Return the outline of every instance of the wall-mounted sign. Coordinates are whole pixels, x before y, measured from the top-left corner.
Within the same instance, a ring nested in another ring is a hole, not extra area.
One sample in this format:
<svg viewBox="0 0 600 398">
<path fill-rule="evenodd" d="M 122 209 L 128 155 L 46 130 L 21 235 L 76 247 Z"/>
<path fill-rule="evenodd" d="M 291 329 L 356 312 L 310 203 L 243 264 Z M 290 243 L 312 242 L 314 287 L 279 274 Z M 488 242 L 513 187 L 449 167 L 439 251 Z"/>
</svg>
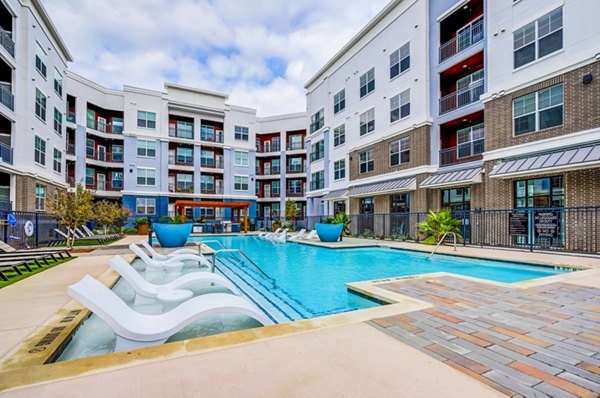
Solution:
<svg viewBox="0 0 600 398">
<path fill-rule="evenodd" d="M 33 235 L 35 231 L 34 225 L 32 221 L 30 220 L 28 220 L 24 225 L 24 232 L 27 237 L 29 237 Z"/>
<path fill-rule="evenodd" d="M 553 211 L 550 210 L 546 211 L 534 211 L 534 222 L 535 238 L 551 238 L 556 239 L 559 237 L 560 223 L 560 211 Z"/>
<path fill-rule="evenodd" d="M 528 232 L 529 218 L 527 211 L 516 211 L 509 213 L 509 234 L 512 236 L 528 236 Z"/>
</svg>

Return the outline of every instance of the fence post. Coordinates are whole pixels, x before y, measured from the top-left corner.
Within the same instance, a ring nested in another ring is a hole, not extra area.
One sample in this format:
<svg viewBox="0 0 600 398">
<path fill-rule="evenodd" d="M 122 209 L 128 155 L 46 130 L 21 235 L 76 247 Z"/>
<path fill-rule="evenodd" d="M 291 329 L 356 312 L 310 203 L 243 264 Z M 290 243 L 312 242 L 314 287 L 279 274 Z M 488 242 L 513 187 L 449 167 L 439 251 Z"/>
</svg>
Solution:
<svg viewBox="0 0 600 398">
<path fill-rule="evenodd" d="M 39 213 L 35 213 L 35 243 L 36 247 L 39 247 Z"/>
</svg>

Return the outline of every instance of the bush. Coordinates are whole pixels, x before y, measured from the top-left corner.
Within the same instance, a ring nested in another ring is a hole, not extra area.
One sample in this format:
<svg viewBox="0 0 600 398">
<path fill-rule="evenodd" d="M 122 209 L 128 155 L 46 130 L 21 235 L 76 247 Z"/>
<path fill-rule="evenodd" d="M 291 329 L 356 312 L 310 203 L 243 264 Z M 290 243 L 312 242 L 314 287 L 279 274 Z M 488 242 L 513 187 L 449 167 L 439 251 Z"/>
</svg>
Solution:
<svg viewBox="0 0 600 398">
<path fill-rule="evenodd" d="M 433 245 L 438 244 L 446 233 L 455 233 L 457 241 L 462 241 L 463 237 L 459 234 L 461 221 L 453 218 L 449 209 L 444 209 L 437 213 L 430 211 L 426 222 L 417 225 L 419 234 L 424 237 L 423 243 Z"/>
<path fill-rule="evenodd" d="M 173 223 L 173 218 L 169 216 L 163 216 L 159 218 L 159 223 L 168 224 Z"/>
<path fill-rule="evenodd" d="M 142 217 L 140 218 L 136 218 L 135 220 L 135 224 L 138 225 L 149 225 L 149 219 L 146 217 Z"/>
<path fill-rule="evenodd" d="M 122 231 L 125 234 L 130 234 L 137 235 L 137 228 L 133 227 L 128 227 L 130 228 L 123 228 Z"/>
</svg>

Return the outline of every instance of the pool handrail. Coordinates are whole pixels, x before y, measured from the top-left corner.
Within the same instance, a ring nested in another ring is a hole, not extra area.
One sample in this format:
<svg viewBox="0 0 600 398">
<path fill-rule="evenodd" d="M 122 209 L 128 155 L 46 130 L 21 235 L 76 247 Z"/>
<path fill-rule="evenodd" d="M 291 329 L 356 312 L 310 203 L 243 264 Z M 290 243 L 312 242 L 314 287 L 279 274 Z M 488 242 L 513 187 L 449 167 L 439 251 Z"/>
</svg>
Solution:
<svg viewBox="0 0 600 398">
<path fill-rule="evenodd" d="M 226 248 L 221 241 L 217 240 L 205 240 L 198 242 L 202 244 L 211 243 L 215 243 L 217 244 L 224 249 L 226 249 Z"/>
<path fill-rule="evenodd" d="M 456 251 L 457 235 L 455 232 L 449 231 L 444 234 L 441 239 L 437 244 L 433 251 L 432 252 L 429 257 L 431 258 L 436 252 L 439 247 L 444 241 L 446 237 L 448 234 L 452 234 L 454 236 L 454 240 L 453 244 L 454 248 L 454 251 Z"/>
<path fill-rule="evenodd" d="M 214 272 L 214 270 L 216 263 L 216 258 L 218 254 L 225 253 L 233 253 L 233 252 L 241 254 L 244 258 L 250 262 L 264 277 L 270 280 L 273 280 L 273 278 L 269 277 L 259 266 L 242 251 L 239 249 L 223 249 L 215 251 L 213 254 L 212 252 L 213 259 L 212 261 L 211 272 Z"/>
</svg>

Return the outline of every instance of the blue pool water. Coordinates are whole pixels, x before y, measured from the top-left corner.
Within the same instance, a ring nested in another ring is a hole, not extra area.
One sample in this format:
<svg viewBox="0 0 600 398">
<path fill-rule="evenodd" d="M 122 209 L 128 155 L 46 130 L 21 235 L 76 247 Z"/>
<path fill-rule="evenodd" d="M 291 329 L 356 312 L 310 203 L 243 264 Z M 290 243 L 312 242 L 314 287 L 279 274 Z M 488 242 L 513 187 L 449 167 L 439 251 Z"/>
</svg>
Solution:
<svg viewBox="0 0 600 398">
<path fill-rule="evenodd" d="M 436 272 L 448 272 L 502 282 L 514 282 L 559 274 L 567 271 L 545 267 L 442 255 L 436 255 L 431 258 L 425 253 L 384 248 L 331 249 L 295 243 L 275 243 L 255 237 L 223 236 L 211 237 L 190 237 L 191 241 L 219 240 L 226 248 L 236 248 L 242 250 L 273 279 L 272 285 L 254 276 L 256 283 L 264 284 L 264 289 L 258 289 L 267 295 L 271 289 L 277 291 L 284 297 L 286 302 L 297 310 L 290 318 L 299 319 L 370 307 L 378 304 L 347 291 L 345 283 Z M 249 273 L 248 268 L 231 266 L 226 270 L 238 274 Z M 215 249 L 219 249 L 218 244 L 207 243 Z"/>
</svg>

